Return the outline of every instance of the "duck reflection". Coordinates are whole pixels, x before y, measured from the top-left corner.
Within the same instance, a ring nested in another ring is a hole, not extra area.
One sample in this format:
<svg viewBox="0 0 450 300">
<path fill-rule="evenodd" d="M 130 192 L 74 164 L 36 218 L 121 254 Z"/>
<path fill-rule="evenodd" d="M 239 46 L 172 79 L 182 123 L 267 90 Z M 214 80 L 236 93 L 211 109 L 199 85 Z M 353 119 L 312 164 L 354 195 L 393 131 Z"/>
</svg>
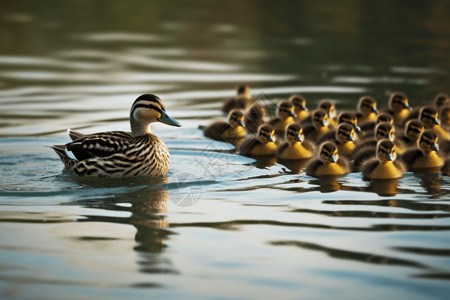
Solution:
<svg viewBox="0 0 450 300">
<path fill-rule="evenodd" d="M 276 157 L 272 155 L 266 155 L 262 156 L 249 156 L 257 161 L 254 162 L 254 164 L 257 168 L 262 169 L 273 166 L 277 161 Z"/>
<path fill-rule="evenodd" d="M 396 179 L 373 179 L 375 180 L 371 180 L 368 190 L 378 194 L 380 196 L 394 196 L 398 193 L 397 189 L 398 185 L 398 180 Z"/>
<path fill-rule="evenodd" d="M 302 172 L 303 170 L 307 165 L 309 161 L 309 159 L 295 160 L 290 160 L 278 159 L 277 162 L 283 165 L 289 169 L 293 174 L 298 174 Z"/>
<path fill-rule="evenodd" d="M 442 177 L 442 176 L 439 172 L 438 168 L 428 168 L 430 169 L 426 169 L 426 171 L 422 172 L 415 172 L 417 177 L 421 179 L 420 183 L 424 188 L 427 192 L 428 194 L 432 195 L 433 198 L 438 198 L 442 195 L 443 191 L 441 187 Z"/>
<path fill-rule="evenodd" d="M 333 192 L 346 189 L 343 184 L 339 179 L 343 177 L 342 175 L 328 175 L 326 176 L 321 176 L 314 180 L 311 180 L 310 183 L 318 185 L 318 188 L 320 192 L 325 193 Z"/>
</svg>

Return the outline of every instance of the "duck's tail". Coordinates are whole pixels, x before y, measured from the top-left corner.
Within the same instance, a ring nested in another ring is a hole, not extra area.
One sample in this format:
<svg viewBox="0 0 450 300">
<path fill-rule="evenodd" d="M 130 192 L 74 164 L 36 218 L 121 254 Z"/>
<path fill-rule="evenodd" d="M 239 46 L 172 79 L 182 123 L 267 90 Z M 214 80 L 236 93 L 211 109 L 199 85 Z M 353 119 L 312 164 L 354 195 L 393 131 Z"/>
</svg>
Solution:
<svg viewBox="0 0 450 300">
<path fill-rule="evenodd" d="M 51 148 L 56 152 L 64 164 L 66 168 L 68 171 L 72 171 L 74 166 L 75 165 L 77 161 L 68 156 L 66 150 L 65 151 L 66 147 L 65 145 L 55 145 L 51 146 L 48 146 Z"/>
</svg>

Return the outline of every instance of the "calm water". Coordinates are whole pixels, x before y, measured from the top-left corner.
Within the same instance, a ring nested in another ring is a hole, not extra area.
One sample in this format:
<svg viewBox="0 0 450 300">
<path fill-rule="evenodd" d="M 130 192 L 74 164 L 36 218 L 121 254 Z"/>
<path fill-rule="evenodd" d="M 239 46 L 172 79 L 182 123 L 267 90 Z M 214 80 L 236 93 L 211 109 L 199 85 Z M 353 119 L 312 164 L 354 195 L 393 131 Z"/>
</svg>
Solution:
<svg viewBox="0 0 450 300">
<path fill-rule="evenodd" d="M 234 87 L 242 81 L 251 85 L 253 94 L 272 103 L 296 93 L 303 93 L 312 109 L 325 97 L 333 99 L 340 110 L 353 109 L 362 94 L 374 95 L 383 107 L 390 91 L 401 90 L 408 95 L 413 106 L 428 103 L 437 92 L 450 92 L 450 10 L 447 1 L 293 1 L 280 4 L 270 1 L 176 1 L 1 1 L 0 21 L 0 299 L 12 299 L 190 299 L 448 299 L 450 272 L 450 178 L 435 174 L 406 174 L 403 179 L 383 185 L 364 181 L 358 173 L 330 182 L 320 181 L 274 162 L 259 162 L 236 155 L 229 145 L 205 139 L 197 127 L 221 118 L 221 99 L 234 94 Z M 181 129 L 160 125 L 152 126 L 154 132 L 165 140 L 171 151 L 171 168 L 167 177 L 155 179 L 105 180 L 80 180 L 67 174 L 55 153 L 43 146 L 68 142 L 66 127 L 89 133 L 106 130 L 129 130 L 128 111 L 137 95 L 150 92 L 157 94 L 165 101 L 169 114 L 184 123 Z"/>
</svg>

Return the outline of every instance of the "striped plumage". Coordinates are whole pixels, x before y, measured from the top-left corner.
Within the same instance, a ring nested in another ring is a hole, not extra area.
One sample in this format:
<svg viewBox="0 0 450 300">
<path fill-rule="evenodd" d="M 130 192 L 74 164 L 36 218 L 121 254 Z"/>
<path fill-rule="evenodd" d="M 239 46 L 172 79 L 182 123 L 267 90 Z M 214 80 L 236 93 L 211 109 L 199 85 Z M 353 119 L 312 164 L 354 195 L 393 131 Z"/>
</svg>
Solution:
<svg viewBox="0 0 450 300">
<path fill-rule="evenodd" d="M 62 160 L 67 170 L 79 176 L 96 177 L 125 177 L 165 175 L 168 171 L 169 163 L 169 151 L 163 141 L 150 132 L 149 124 L 153 122 L 161 122 L 173 126 L 182 126 L 179 122 L 169 117 L 161 100 L 157 96 L 150 94 L 144 94 L 136 99 L 130 111 L 130 121 L 132 132 L 113 131 L 86 135 L 68 130 L 73 142 L 63 145 L 56 145 L 52 147 Z"/>
</svg>

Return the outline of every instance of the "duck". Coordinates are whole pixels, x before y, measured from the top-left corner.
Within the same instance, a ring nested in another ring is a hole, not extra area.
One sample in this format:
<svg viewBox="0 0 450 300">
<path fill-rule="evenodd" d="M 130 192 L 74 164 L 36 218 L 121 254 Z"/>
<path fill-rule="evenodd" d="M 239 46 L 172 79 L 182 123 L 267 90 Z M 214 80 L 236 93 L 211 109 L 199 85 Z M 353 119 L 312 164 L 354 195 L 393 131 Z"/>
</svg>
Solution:
<svg viewBox="0 0 450 300">
<path fill-rule="evenodd" d="M 299 124 L 294 123 L 287 126 L 285 133 L 285 142 L 281 144 L 277 147 L 277 157 L 280 159 L 290 160 L 307 159 L 311 158 L 314 152 L 314 145 L 308 142 L 303 141 L 303 137 L 302 128 Z"/>
<path fill-rule="evenodd" d="M 335 132 L 335 137 L 333 141 L 338 148 L 338 153 L 343 156 L 348 157 L 350 157 L 352 153 L 356 146 L 355 141 L 356 135 L 354 129 L 350 124 L 346 123 L 343 123 L 339 124 L 337 129 Z"/>
<path fill-rule="evenodd" d="M 304 135 L 307 140 L 315 141 L 316 140 L 321 136 L 326 133 L 331 129 L 331 127 L 329 123 L 330 121 L 329 115 L 325 110 L 321 109 L 316 109 L 312 114 L 312 124 L 308 126 L 305 127 L 303 131 Z"/>
<path fill-rule="evenodd" d="M 369 179 L 396 179 L 401 178 L 406 170 L 405 166 L 401 161 L 397 160 L 396 146 L 391 140 L 384 140 L 378 141 L 376 149 L 376 157 L 368 160 L 362 164 L 361 169 L 364 178 Z"/>
<path fill-rule="evenodd" d="M 388 110 L 386 112 L 393 116 L 395 126 L 401 126 L 406 118 L 407 118 L 412 109 L 410 105 L 409 104 L 407 96 L 403 93 L 399 92 L 395 92 L 390 95 L 389 102 L 388 106 L 389 106 Z"/>
<path fill-rule="evenodd" d="M 337 119 L 338 123 L 338 126 L 343 123 L 350 124 L 348 125 L 352 126 L 355 133 L 359 133 L 361 129 L 360 128 L 357 124 L 357 119 L 355 113 L 351 112 L 343 112 L 341 113 L 340 113 Z M 321 144 L 326 141 L 334 141 L 335 143 L 335 137 L 337 133 L 337 129 L 330 129 L 329 131 L 321 135 L 321 137 L 317 140 L 316 144 L 320 145 Z M 357 136 L 357 135 L 353 136 L 356 140 Z"/>
<path fill-rule="evenodd" d="M 404 133 L 400 135 L 395 137 L 395 140 L 397 140 L 401 142 L 408 148 L 417 146 L 420 134 L 424 131 L 424 127 L 421 121 L 412 119 L 414 120 L 409 120 L 406 124 L 405 128 Z"/>
<path fill-rule="evenodd" d="M 321 109 L 325 111 L 328 115 L 329 122 L 328 120 L 328 122 L 331 127 L 334 127 L 336 124 L 335 120 L 334 120 L 336 116 L 336 110 L 334 104 L 331 100 L 325 99 L 321 101 L 320 101 L 317 109 Z M 300 124 L 305 128 L 313 123 L 313 114 L 311 114 L 307 116 L 307 117 L 300 121 Z"/>
<path fill-rule="evenodd" d="M 253 100 L 250 93 L 250 88 L 248 85 L 242 84 L 237 87 L 237 95 L 233 97 L 229 98 L 225 100 L 222 109 L 222 111 L 227 114 L 233 109 L 240 109 L 245 110 L 246 108 Z"/>
<path fill-rule="evenodd" d="M 229 112 L 228 118 L 228 122 L 222 121 L 217 121 L 208 126 L 204 130 L 204 134 L 205 136 L 218 141 L 228 142 L 229 143 L 234 144 L 238 143 L 241 139 L 247 135 L 247 131 L 244 127 L 244 114 L 242 110 L 238 109 L 234 109 Z"/>
<path fill-rule="evenodd" d="M 422 108 L 420 112 L 419 119 L 423 124 L 425 129 L 429 129 L 433 130 L 437 134 L 440 139 L 445 140 L 449 140 L 450 138 L 450 133 L 446 130 L 440 126 L 440 123 L 438 119 L 438 114 L 437 109 L 431 106 L 426 106 Z"/>
<path fill-rule="evenodd" d="M 306 100 L 302 95 L 294 94 L 289 99 L 290 102 L 294 105 L 294 109 L 295 117 L 297 121 L 301 121 L 309 115 L 308 109 L 306 106 Z"/>
<path fill-rule="evenodd" d="M 250 105 L 250 106 L 245 113 L 244 118 L 244 122 L 247 132 L 252 133 L 256 133 L 260 125 L 264 124 L 265 123 L 266 111 L 264 107 L 261 103 L 257 102 L 254 103 Z"/>
<path fill-rule="evenodd" d="M 376 100 L 372 97 L 368 96 L 364 96 L 359 99 L 358 106 L 358 111 L 356 115 L 358 124 L 363 124 L 367 122 L 373 122 L 376 120 L 378 112 Z"/>
<path fill-rule="evenodd" d="M 130 111 L 130 118 L 131 132 L 119 131 L 102 132 L 91 134 L 84 134 L 74 131 L 68 130 L 70 136 L 73 141 L 64 145 L 55 145 L 51 147 L 58 155 L 69 172 L 78 176 L 89 177 L 104 177 L 121 178 L 143 176 L 159 176 L 167 174 L 169 167 L 169 151 L 164 142 L 150 131 L 150 123 L 159 122 L 172 126 L 181 127 L 181 123 L 168 115 L 162 101 L 158 96 L 151 94 L 143 94 L 134 101 Z"/>
<path fill-rule="evenodd" d="M 406 166 L 408 166 L 408 170 L 425 169 L 427 168 L 442 167 L 444 163 L 444 159 L 440 156 L 438 154 L 439 149 L 437 144 L 438 136 L 433 130 L 426 130 L 421 133 L 418 144 L 418 147 L 411 149 L 407 151 L 400 157 Z"/>
<path fill-rule="evenodd" d="M 310 176 L 317 177 L 325 176 L 330 175 L 343 175 L 348 174 L 350 170 L 348 161 L 346 158 L 339 156 L 337 147 L 334 143 L 330 142 L 324 142 L 320 147 L 318 154 L 318 158 L 310 162 L 306 168 L 306 174 Z"/>
<path fill-rule="evenodd" d="M 294 106 L 290 101 L 283 101 L 278 104 L 277 111 L 277 113 L 278 117 L 273 118 L 267 123 L 272 126 L 277 134 L 282 136 L 283 135 L 286 128 L 289 124 L 295 123 L 295 119 Z"/>
<path fill-rule="evenodd" d="M 432 106 L 438 110 L 436 111 L 440 111 L 441 108 L 445 106 L 450 105 L 450 99 L 448 95 L 444 93 L 438 93 L 434 98 L 432 104 L 433 102 Z M 404 122 L 406 123 L 408 121 L 414 119 L 419 119 L 420 112 L 421 110 L 424 106 L 416 106 L 418 107 L 414 107 Z"/>
<path fill-rule="evenodd" d="M 239 145 L 238 150 L 241 155 L 248 156 L 262 156 L 275 155 L 277 148 L 275 141 L 274 135 L 275 133 L 274 129 L 271 125 L 267 124 L 262 124 L 258 129 L 256 137 L 250 137 L 245 140 Z"/>
<path fill-rule="evenodd" d="M 360 129 L 361 129 L 359 135 L 361 137 L 369 135 L 369 136 L 373 136 L 375 129 L 376 126 L 381 123 L 388 123 L 392 125 L 393 125 L 394 120 L 392 116 L 390 114 L 386 113 L 379 113 L 377 116 L 375 121 L 367 122 L 363 124 L 361 124 Z"/>
</svg>

